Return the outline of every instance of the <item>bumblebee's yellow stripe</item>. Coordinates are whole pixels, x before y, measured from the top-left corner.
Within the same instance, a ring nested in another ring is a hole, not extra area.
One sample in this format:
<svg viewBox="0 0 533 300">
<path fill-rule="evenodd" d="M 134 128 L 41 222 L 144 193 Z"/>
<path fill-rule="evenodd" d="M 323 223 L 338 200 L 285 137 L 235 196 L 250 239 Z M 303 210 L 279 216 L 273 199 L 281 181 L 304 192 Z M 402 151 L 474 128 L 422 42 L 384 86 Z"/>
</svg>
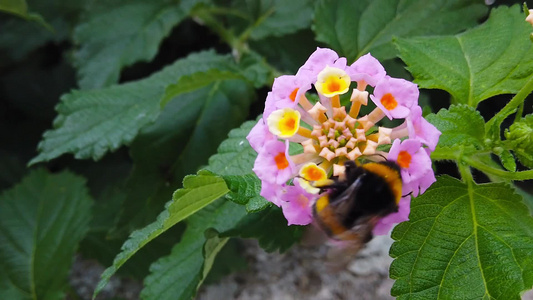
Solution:
<svg viewBox="0 0 533 300">
<path fill-rule="evenodd" d="M 402 182 L 400 173 L 397 170 L 393 169 L 386 165 L 378 163 L 365 163 L 361 167 L 379 176 L 385 180 L 387 184 L 391 189 L 393 193 L 395 198 L 395 202 L 398 204 L 401 198 L 402 194 Z"/>
<path fill-rule="evenodd" d="M 316 188 L 320 188 L 329 186 L 335 183 L 335 181 L 331 179 L 324 179 L 322 180 L 314 181 L 312 185 Z"/>
<path fill-rule="evenodd" d="M 337 236 L 349 230 L 340 223 L 335 215 L 335 211 L 329 206 L 329 195 L 325 194 L 325 195 L 319 198 L 315 203 L 315 213 L 318 221 L 324 230 L 331 236 Z"/>
<path fill-rule="evenodd" d="M 315 204 L 315 209 L 317 213 L 320 213 L 329 203 L 329 196 L 326 194 L 318 199 Z"/>
</svg>

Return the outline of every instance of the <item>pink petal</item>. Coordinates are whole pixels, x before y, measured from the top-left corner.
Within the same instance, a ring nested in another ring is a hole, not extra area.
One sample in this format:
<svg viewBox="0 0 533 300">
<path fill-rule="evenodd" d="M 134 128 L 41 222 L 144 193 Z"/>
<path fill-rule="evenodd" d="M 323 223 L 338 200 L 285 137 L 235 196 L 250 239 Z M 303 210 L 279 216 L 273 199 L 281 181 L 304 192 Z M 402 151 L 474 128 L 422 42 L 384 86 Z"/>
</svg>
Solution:
<svg viewBox="0 0 533 300">
<path fill-rule="evenodd" d="M 267 141 L 273 140 L 276 137 L 268 131 L 268 126 L 264 123 L 264 119 L 262 117 L 251 130 L 246 138 L 249 142 L 251 147 L 257 152 L 259 153 L 261 149 Z"/>
<path fill-rule="evenodd" d="M 384 68 L 379 61 L 372 56 L 368 52 L 368 54 L 362 56 L 351 65 L 347 70 L 348 73 L 353 81 L 358 81 L 363 80 L 367 83 L 372 86 L 376 86 L 379 81 L 385 77 L 386 73 Z"/>
</svg>

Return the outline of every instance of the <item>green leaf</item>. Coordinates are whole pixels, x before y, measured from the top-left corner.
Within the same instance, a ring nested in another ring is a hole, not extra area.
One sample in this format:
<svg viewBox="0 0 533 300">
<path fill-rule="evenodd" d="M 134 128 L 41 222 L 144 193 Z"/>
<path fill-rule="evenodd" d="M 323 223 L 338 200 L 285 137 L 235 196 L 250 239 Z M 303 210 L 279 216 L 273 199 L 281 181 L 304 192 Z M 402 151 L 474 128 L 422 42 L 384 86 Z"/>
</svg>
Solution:
<svg viewBox="0 0 533 300">
<path fill-rule="evenodd" d="M 250 198 L 246 204 L 246 208 L 247 212 L 253 213 L 254 212 L 258 212 L 262 210 L 267 208 L 272 205 L 272 203 L 268 201 L 263 197 L 258 195 L 254 197 Z"/>
<path fill-rule="evenodd" d="M 427 192 L 412 201 L 411 206 L 410 221 L 399 224 L 394 230 L 392 236 L 395 241 L 391 249 L 391 256 L 395 259 L 391 265 L 390 276 L 396 281 L 390 294 L 401 299 L 520 299 L 520 293 L 533 287 L 533 221 L 527 208 L 509 186 L 502 184 L 467 185 L 455 179 L 445 176 L 439 178 Z"/>
<path fill-rule="evenodd" d="M 144 281 L 145 287 L 140 296 L 145 299 L 167 299 L 171 300 L 178 299 L 192 299 L 201 283 L 205 278 L 211 266 L 214 256 L 226 242 L 228 238 L 220 238 L 216 232 L 231 229 L 245 214 L 243 207 L 225 200 L 218 200 L 190 217 L 187 221 L 187 229 L 180 242 L 172 250 L 171 254 L 156 261 L 150 268 L 151 273 Z M 212 227 L 216 231 L 205 232 Z"/>
<path fill-rule="evenodd" d="M 22 17 L 26 17 L 28 12 L 28 9 L 27 4 L 25 0 L 1 0 L 0 3 L 0 11 L 2 11 L 13 14 L 18 15 Z"/>
<path fill-rule="evenodd" d="M 517 93 L 533 75 L 533 46 L 529 38 L 531 30 L 531 25 L 525 22 L 519 5 L 511 7 L 501 6 L 492 10 L 490 17 L 483 25 L 460 34 L 454 36 L 402 39 L 398 39 L 397 44 L 402 58 L 415 78 L 415 82 L 422 88 L 435 88 L 444 90 L 450 93 L 456 103 L 462 103 L 474 107 L 480 102 L 495 95 Z"/>
<path fill-rule="evenodd" d="M 240 176 L 223 176 L 230 191 L 226 196 L 226 198 L 232 201 L 242 205 L 246 205 L 250 199 L 258 196 L 261 190 L 261 182 L 258 177 L 254 174 L 248 174 Z"/>
<path fill-rule="evenodd" d="M 69 172 L 50 174 L 43 170 L 37 170 L 32 172 L 27 176 L 16 186 L 0 195 L 0 275 L 0 299 L 64 299 L 63 290 L 67 285 L 67 277 L 77 245 L 87 232 L 90 217 L 92 200 L 85 185 L 85 180 Z"/>
<path fill-rule="evenodd" d="M 29 162 L 32 164 L 50 160 L 66 153 L 72 153 L 78 159 L 92 158 L 96 160 L 101 158 L 107 151 L 113 151 L 133 140 L 141 128 L 155 120 L 160 112 L 159 101 L 166 87 L 182 76 L 226 65 L 232 59 L 228 56 L 218 55 L 211 51 L 191 54 L 186 58 L 179 60 L 170 66 L 155 74 L 145 79 L 99 90 L 81 91 L 74 91 L 63 96 L 57 110 L 59 114 L 54 121 L 54 129 L 46 131 L 38 147 L 40 154 Z"/>
<path fill-rule="evenodd" d="M 291 1 L 275 0 L 240 0 L 236 1 L 215 1 L 220 7 L 215 7 L 199 6 L 192 14 L 199 16 L 201 20 L 217 32 L 222 23 L 227 30 L 239 38 L 238 43 L 248 42 L 249 39 L 254 40 L 260 40 L 270 37 L 278 37 L 293 33 L 302 29 L 309 28 L 312 19 L 313 7 L 313 0 L 295 0 Z M 219 14 L 222 16 L 215 19 L 215 14 Z"/>
<path fill-rule="evenodd" d="M 73 28 L 78 21 L 78 17 L 86 4 L 86 0 L 69 1 L 71 0 L 58 0 L 54 1 L 44 0 L 31 0 L 29 4 L 33 13 L 29 13 L 30 20 L 35 22 L 28 22 L 28 20 L 10 16 L 0 16 L 0 26 L 2 33 L 0 36 L 0 49 L 7 58 L 14 61 L 19 61 L 26 57 L 30 52 L 50 42 L 59 43 L 66 40 L 70 37 Z"/>
<path fill-rule="evenodd" d="M 251 147 L 246 139 L 246 137 L 256 122 L 252 121 L 247 121 L 239 128 L 233 130 L 229 133 L 229 137 L 219 145 L 218 153 L 212 156 L 209 160 L 209 165 L 207 169 L 223 176 L 230 191 L 225 197 L 239 204 L 246 205 L 247 212 L 255 212 L 264 209 L 269 206 L 269 202 L 259 195 L 261 190 L 261 182 L 252 170 L 257 154 Z"/>
<path fill-rule="evenodd" d="M 304 231 L 305 226 L 300 226 L 294 225 L 288 226 L 287 221 L 283 215 L 282 210 L 274 205 L 255 213 L 248 214 L 237 224 L 231 230 L 221 233 L 222 236 L 238 236 L 244 238 L 255 238 L 259 241 L 259 245 L 266 251 L 271 252 L 278 250 L 282 252 L 287 250 L 300 239 Z"/>
<path fill-rule="evenodd" d="M 300 67 L 305 63 L 311 53 L 316 50 L 317 45 L 315 39 L 314 33 L 310 29 L 306 29 L 281 37 L 270 37 L 257 41 L 250 41 L 250 47 L 265 57 L 270 65 L 285 74 L 295 74 Z M 293 47 L 293 45 L 298 45 L 298 47 Z"/>
<path fill-rule="evenodd" d="M 411 0 L 407 1 L 393 0 L 373 0 L 355 1 L 333 0 L 321 0 L 316 2 L 314 30 L 318 41 L 324 42 L 338 52 L 340 56 L 346 56 L 349 62 L 369 52 L 378 59 L 383 60 L 395 57 L 397 53 L 391 41 L 393 37 L 407 37 L 446 34 L 453 34 L 477 24 L 477 20 L 484 16 L 487 11 L 487 7 L 477 0 L 461 0 L 439 1 Z"/>
<path fill-rule="evenodd" d="M 45 22 L 43 18 L 38 14 L 33 13 L 29 13 L 27 4 L 25 0 L 0 0 L 0 11 L 2 11 L 16 15 L 29 21 L 35 21 L 39 23 L 45 27 L 49 30 L 54 30 L 51 26 Z"/>
<path fill-rule="evenodd" d="M 514 156 L 512 155 L 510 151 L 504 149 L 502 153 L 498 155 L 500 156 L 499 157 L 503 166 L 509 171 L 514 172 L 516 171 L 516 164 Z"/>
<path fill-rule="evenodd" d="M 183 76 L 174 84 L 169 85 L 166 89 L 161 101 L 161 107 L 164 107 L 169 101 L 182 94 L 191 92 L 212 84 L 219 84 L 224 81 L 231 80 L 242 80 L 254 85 L 257 88 L 264 86 L 272 75 L 268 65 L 260 55 L 253 53 L 248 53 L 239 60 L 239 65 L 231 63 L 224 65 L 219 65 L 214 68 L 207 71 L 194 73 L 187 76 Z"/>
<path fill-rule="evenodd" d="M 254 0 L 256 1 L 246 1 L 250 12 L 252 7 L 257 5 L 261 15 L 255 22 L 250 37 L 255 40 L 259 40 L 269 36 L 274 36 L 278 37 L 293 33 L 301 29 L 308 28 L 311 24 L 313 9 L 312 5 L 313 1 L 309 0 L 298 0 L 286 1 L 282 0 L 260 1 Z"/>
<path fill-rule="evenodd" d="M 185 18 L 192 6 L 192 1 L 184 1 L 166 0 L 160 1 L 128 0 L 96 1 L 92 6 L 82 22 L 77 26 L 74 35 L 74 40 L 81 46 L 74 56 L 74 63 L 78 70 L 79 86 L 84 89 L 98 88 L 108 86 L 117 82 L 122 68 L 133 64 L 139 61 L 150 61 L 157 53 L 161 41 L 170 33 L 171 29 Z"/>
<path fill-rule="evenodd" d="M 240 126 L 242 127 L 232 130 L 229 134 L 228 138 L 222 142 L 218 148 L 217 154 L 213 155 L 209 160 L 209 165 L 207 169 L 215 173 L 222 175 L 238 175 L 253 174 L 252 170 L 257 154 L 251 147 L 246 139 L 246 137 L 250 131 L 255 125 L 257 121 L 247 121 Z"/>
<path fill-rule="evenodd" d="M 210 228 L 203 233 L 207 239 L 205 243 L 203 248 L 203 252 L 204 262 L 202 270 L 202 277 L 198 287 L 207 277 L 212 267 L 216 257 L 220 251 L 225 245 L 229 238 L 220 238 L 217 231 L 214 229 Z"/>
<path fill-rule="evenodd" d="M 94 292 L 94 297 L 101 291 L 108 282 L 112 275 L 132 256 L 140 249 L 149 242 L 179 222 L 192 215 L 228 192 L 226 185 L 223 179 L 207 171 L 201 171 L 196 175 L 191 175 L 184 178 L 183 184 L 184 188 L 177 190 L 174 194 L 172 199 L 167 205 L 165 210 L 160 214 L 155 222 L 139 230 L 134 231 L 123 245 L 120 253 L 116 256 L 112 266 L 108 267 L 104 272 Z"/>
<path fill-rule="evenodd" d="M 242 75 L 236 72 L 228 71 L 217 69 L 212 69 L 205 72 L 200 72 L 191 74 L 187 76 L 183 76 L 179 79 L 177 83 L 169 85 L 166 89 L 161 101 L 161 107 L 163 107 L 171 100 L 181 94 L 191 92 L 206 86 L 213 83 L 218 82 L 225 80 L 238 79 L 245 80 L 246 78 Z"/>
<path fill-rule="evenodd" d="M 229 131 L 243 122 L 246 118 L 250 105 L 255 98 L 255 93 L 247 82 L 240 80 L 228 80 L 224 82 L 216 83 L 196 91 L 179 96 L 167 105 L 156 122 L 142 130 L 131 146 L 131 155 L 134 161 L 134 168 L 128 180 L 126 188 L 128 194 L 126 207 L 121 217 L 117 234 L 144 226 L 152 221 L 162 209 L 170 194 L 180 186 L 183 177 L 196 171 L 202 166 L 206 164 L 210 156 L 215 153 L 218 146 L 226 137 Z"/>
<path fill-rule="evenodd" d="M 425 117 L 428 121 L 437 127 L 442 133 L 439 139 L 438 145 L 441 147 L 455 147 L 459 145 L 473 146 L 479 149 L 484 148 L 484 124 L 485 126 L 484 120 L 480 113 L 473 108 L 465 105 L 451 105 L 448 110 L 442 109 L 436 114 L 431 114 Z"/>
<path fill-rule="evenodd" d="M 253 83 L 255 88 L 260 88 L 266 86 L 270 87 L 272 84 L 274 76 L 272 67 L 265 57 L 253 51 L 250 51 L 242 55 L 239 62 L 239 67 L 242 75 L 246 78 L 247 81 Z"/>
<path fill-rule="evenodd" d="M 523 184 L 515 182 L 512 187 L 517 194 L 523 197 L 523 200 L 526 205 L 529 209 L 531 215 L 532 214 L 533 216 L 533 197 L 532 190 L 526 186 Z M 519 187 L 518 184 L 522 184 Z M 528 188 L 527 190 L 524 189 Z"/>
</svg>

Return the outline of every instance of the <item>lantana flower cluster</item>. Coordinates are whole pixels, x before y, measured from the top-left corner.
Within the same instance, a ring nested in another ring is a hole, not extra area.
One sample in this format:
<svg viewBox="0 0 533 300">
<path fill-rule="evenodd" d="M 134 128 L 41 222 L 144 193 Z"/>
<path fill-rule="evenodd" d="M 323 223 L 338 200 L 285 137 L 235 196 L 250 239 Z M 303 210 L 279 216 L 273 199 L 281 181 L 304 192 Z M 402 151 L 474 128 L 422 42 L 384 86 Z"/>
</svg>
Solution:
<svg viewBox="0 0 533 300">
<path fill-rule="evenodd" d="M 422 108 L 418 105 L 419 91 L 417 85 L 404 79 L 390 77 L 378 60 L 367 53 L 349 66 L 346 59 L 330 49 L 318 48 L 298 71 L 296 75 L 284 75 L 275 79 L 271 92 L 267 95 L 263 116 L 247 136 L 251 146 L 258 154 L 253 169 L 262 183 L 261 196 L 281 208 L 289 224 L 306 225 L 312 222 L 312 205 L 319 196 L 320 190 L 314 187 L 311 183 L 337 176 L 343 176 L 345 160 L 361 161 L 369 160 L 377 161 L 386 159 L 394 161 L 401 167 L 402 187 L 402 196 L 398 211 L 381 219 L 374 230 L 374 234 L 386 234 L 395 223 L 407 220 L 410 208 L 410 198 L 424 192 L 436 179 L 431 166 L 430 154 L 435 148 L 441 133 L 422 117 Z M 391 128 L 379 125 L 384 118 L 404 120 L 402 124 Z M 361 108 L 369 104 L 369 98 L 376 107 L 367 114 L 360 115 Z"/>
</svg>

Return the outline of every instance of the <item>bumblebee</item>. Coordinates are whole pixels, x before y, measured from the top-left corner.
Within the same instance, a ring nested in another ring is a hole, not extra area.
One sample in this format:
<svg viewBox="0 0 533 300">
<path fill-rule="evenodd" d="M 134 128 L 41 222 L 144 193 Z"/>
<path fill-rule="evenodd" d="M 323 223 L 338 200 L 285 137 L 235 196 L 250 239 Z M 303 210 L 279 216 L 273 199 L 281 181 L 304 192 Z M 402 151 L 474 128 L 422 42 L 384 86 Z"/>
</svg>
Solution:
<svg viewBox="0 0 533 300">
<path fill-rule="evenodd" d="M 313 214 L 316 224 L 333 240 L 342 241 L 345 248 L 354 255 L 368 242 L 372 239 L 372 230 L 380 219 L 398 210 L 398 204 L 402 196 L 402 184 L 400 168 L 395 162 L 386 160 L 379 162 L 369 162 L 358 166 L 354 161 L 346 161 L 344 177 L 315 182 L 314 186 L 320 188 L 322 195 L 313 205 Z"/>
</svg>

